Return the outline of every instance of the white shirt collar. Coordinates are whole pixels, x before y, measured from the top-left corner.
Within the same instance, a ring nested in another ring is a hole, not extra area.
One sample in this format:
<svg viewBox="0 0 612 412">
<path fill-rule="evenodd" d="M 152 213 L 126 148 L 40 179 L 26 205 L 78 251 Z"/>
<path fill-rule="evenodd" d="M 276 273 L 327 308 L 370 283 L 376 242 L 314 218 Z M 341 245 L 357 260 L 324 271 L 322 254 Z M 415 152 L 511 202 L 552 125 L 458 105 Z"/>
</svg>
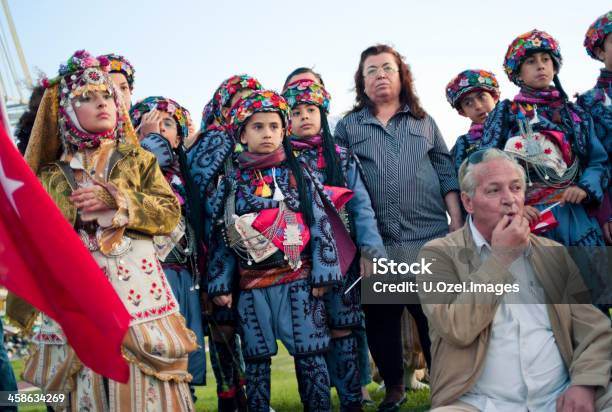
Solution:
<svg viewBox="0 0 612 412">
<path fill-rule="evenodd" d="M 470 230 L 477 249 L 479 253 L 482 252 L 482 248 L 486 246 L 488 250 L 492 250 L 490 245 L 476 227 L 474 223 L 473 222 L 472 215 L 469 215 L 468 219 L 469 225 Z"/>
</svg>

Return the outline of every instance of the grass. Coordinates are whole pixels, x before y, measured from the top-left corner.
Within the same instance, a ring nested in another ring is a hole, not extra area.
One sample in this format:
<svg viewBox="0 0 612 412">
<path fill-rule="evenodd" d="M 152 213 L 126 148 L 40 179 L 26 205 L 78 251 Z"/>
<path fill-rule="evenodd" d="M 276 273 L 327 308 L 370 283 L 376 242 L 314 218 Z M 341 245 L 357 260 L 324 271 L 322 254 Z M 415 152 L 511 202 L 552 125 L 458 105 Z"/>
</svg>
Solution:
<svg viewBox="0 0 612 412">
<path fill-rule="evenodd" d="M 279 353 L 272 359 L 272 382 L 271 407 L 277 412 L 294 412 L 303 410 L 297 388 L 293 359 L 283 346 L 279 343 Z M 196 411 L 211 412 L 217 411 L 216 385 L 209 359 L 207 359 L 207 386 L 196 386 Z M 429 400 L 429 391 L 408 392 L 408 401 L 403 405 L 401 412 L 419 412 L 428 410 L 430 405 Z M 373 400 L 379 403 L 384 395 L 384 391 L 376 392 L 377 384 L 371 383 L 368 387 Z M 46 412 L 45 406 L 40 405 L 29 405 L 19 409 L 20 411 L 35 412 Z M 23 362 L 19 360 L 11 362 L 16 376 L 19 377 L 23 368 Z M 333 411 L 339 410 L 338 398 L 333 388 L 332 391 Z M 375 412 L 376 407 L 365 408 L 366 412 Z"/>
</svg>

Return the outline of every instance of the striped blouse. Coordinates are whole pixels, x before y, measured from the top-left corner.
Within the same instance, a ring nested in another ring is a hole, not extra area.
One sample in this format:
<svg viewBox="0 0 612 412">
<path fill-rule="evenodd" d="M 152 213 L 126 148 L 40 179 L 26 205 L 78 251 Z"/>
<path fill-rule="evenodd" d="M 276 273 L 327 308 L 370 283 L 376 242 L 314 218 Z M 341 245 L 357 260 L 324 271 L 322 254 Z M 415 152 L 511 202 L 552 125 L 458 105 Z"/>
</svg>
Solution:
<svg viewBox="0 0 612 412">
<path fill-rule="evenodd" d="M 338 122 L 335 131 L 336 141 L 354 152 L 362 164 L 364 181 L 370 195 L 381 235 L 391 259 L 408 262 L 414 261 L 421 246 L 430 239 L 444 236 L 449 231 L 444 196 L 451 191 L 460 191 L 451 157 L 435 121 L 428 114 L 422 119 L 415 118 L 407 106 L 390 119 L 386 127 L 366 108 L 346 116 Z"/>
</svg>

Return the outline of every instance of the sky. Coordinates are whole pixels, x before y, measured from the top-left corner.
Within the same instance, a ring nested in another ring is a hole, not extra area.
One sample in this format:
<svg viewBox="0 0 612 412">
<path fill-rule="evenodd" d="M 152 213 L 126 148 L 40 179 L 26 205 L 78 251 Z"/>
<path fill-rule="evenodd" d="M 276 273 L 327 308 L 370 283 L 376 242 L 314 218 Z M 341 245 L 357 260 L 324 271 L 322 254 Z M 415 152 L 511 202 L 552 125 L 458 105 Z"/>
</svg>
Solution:
<svg viewBox="0 0 612 412">
<path fill-rule="evenodd" d="M 331 116 L 340 116 L 352 107 L 355 95 L 353 78 L 362 50 L 376 43 L 391 44 L 405 57 L 413 72 L 416 90 L 424 108 L 436 121 L 449 147 L 469 128 L 470 121 L 458 115 L 445 100 L 445 85 L 460 71 L 470 68 L 494 71 L 500 83 L 502 98 L 512 98 L 518 90 L 506 77 L 502 65 L 507 47 L 515 37 L 534 28 L 547 31 L 559 41 L 564 60 L 559 79 L 569 95 L 592 88 L 602 64 L 588 57 L 582 45 L 587 28 L 596 18 L 609 10 L 611 4 L 606 1 L 545 0 L 524 2 L 430 0 L 426 1 L 360 0 L 257 1 L 115 0 L 98 1 L 38 0 L 8 0 L 9 5 L 32 76 L 39 71 L 55 77 L 59 66 L 77 49 L 86 49 L 94 54 L 117 53 L 127 57 L 136 69 L 133 101 L 152 95 L 161 95 L 172 98 L 190 110 L 198 125 L 202 109 L 222 81 L 234 74 L 247 73 L 256 77 L 266 88 L 279 90 L 289 72 L 300 66 L 312 67 L 321 74 L 332 97 Z"/>
</svg>

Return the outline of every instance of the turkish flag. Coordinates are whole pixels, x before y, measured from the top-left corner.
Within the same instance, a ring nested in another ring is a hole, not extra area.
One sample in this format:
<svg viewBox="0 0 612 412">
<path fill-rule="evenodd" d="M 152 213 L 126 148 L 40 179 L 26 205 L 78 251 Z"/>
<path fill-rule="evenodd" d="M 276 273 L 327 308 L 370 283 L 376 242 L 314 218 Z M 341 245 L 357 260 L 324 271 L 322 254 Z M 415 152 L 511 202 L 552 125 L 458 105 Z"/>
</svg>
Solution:
<svg viewBox="0 0 612 412">
<path fill-rule="evenodd" d="M 60 324 L 70 344 L 81 361 L 95 372 L 117 381 L 127 382 L 129 375 L 128 366 L 121 353 L 121 343 L 130 323 L 130 316 L 110 283 L 76 233 L 41 185 L 2 127 L 0 131 L 0 283 L 12 292 L 52 318 Z"/>
</svg>

